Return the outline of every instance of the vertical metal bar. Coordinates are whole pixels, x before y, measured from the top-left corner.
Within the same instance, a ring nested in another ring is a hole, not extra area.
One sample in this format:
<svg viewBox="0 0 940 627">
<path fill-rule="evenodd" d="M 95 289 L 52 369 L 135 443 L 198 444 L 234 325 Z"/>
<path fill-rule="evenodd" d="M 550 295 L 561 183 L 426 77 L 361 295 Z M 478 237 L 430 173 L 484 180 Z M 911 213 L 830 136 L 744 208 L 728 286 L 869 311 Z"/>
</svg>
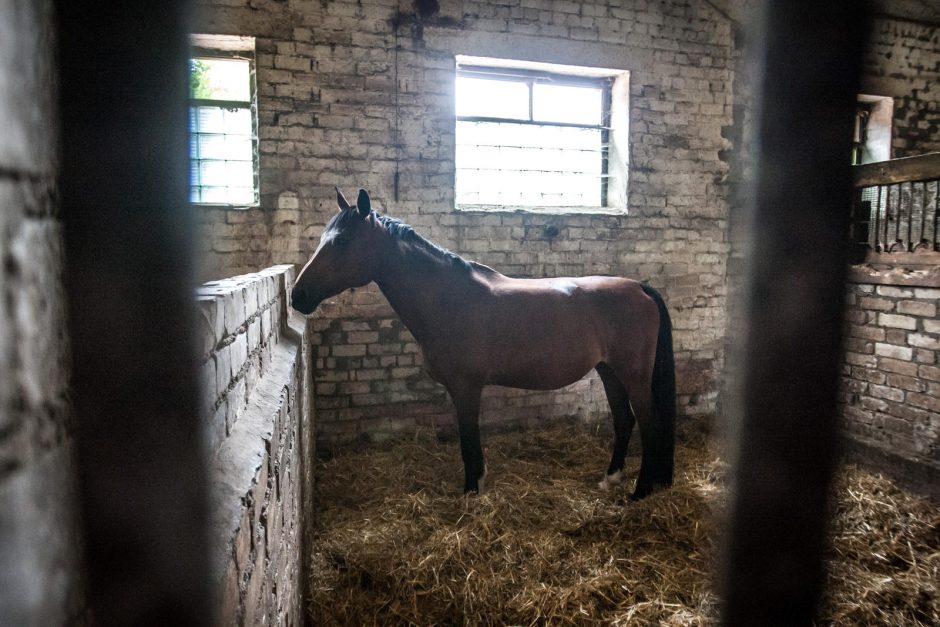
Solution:
<svg viewBox="0 0 940 627">
<path fill-rule="evenodd" d="M 885 243 L 885 251 L 890 253 L 891 247 L 890 241 L 893 243 L 890 236 L 891 210 L 892 205 L 891 200 L 892 196 L 891 194 L 893 186 L 889 184 L 886 187 L 885 191 L 886 195 L 885 202 L 885 235 L 884 239 Z"/>
<path fill-rule="evenodd" d="M 602 94 L 601 139 L 601 150 L 602 168 L 600 184 L 601 184 L 601 207 L 608 207 L 609 155 L 612 97 L 612 89 L 613 79 L 609 79 L 605 84 Z"/>
<path fill-rule="evenodd" d="M 879 231 L 882 220 L 881 221 L 882 209 L 882 186 L 876 186 L 877 192 L 877 200 L 875 213 L 874 238 L 874 244 L 873 248 L 877 253 L 882 251 L 880 240 L 880 231 Z"/>
<path fill-rule="evenodd" d="M 207 536 L 206 472 L 199 419 L 193 292 L 195 272 L 194 221 L 188 201 L 187 133 L 188 1 L 137 3 L 61 0 L 57 1 L 61 97 L 61 182 L 73 364 L 73 386 L 89 597 L 95 624 L 203 625 L 212 623 Z"/>
<path fill-rule="evenodd" d="M 915 208 L 914 203 L 914 183 L 910 181 L 908 185 L 909 191 L 909 200 L 907 214 L 908 229 L 907 230 L 907 241 L 906 248 L 909 252 L 913 250 L 913 233 L 914 211 Z M 903 189 L 903 183 L 902 185 L 902 191 Z"/>
<path fill-rule="evenodd" d="M 900 236 L 903 207 L 902 184 L 899 183 L 894 186 L 897 191 L 897 203 L 895 207 L 895 236 L 894 243 L 897 244 L 903 242 Z"/>
<path fill-rule="evenodd" d="M 737 436 L 729 523 L 723 553 L 721 624 L 726 625 L 812 625 L 823 579 L 822 561 L 830 487 L 837 446 L 836 405 L 850 213 L 853 185 L 849 160 L 854 109 L 864 41 L 869 22 L 868 3 L 848 0 L 757 3 L 762 10 L 761 32 L 748 39 L 763 44 L 759 119 L 752 249 L 761 252 L 750 259 L 748 331 L 746 335 L 740 422 L 734 425 Z M 802 189 L 803 202 L 792 203 L 792 189 Z"/>
<path fill-rule="evenodd" d="M 926 234 L 926 225 L 927 203 L 927 182 L 925 181 L 920 182 L 922 192 L 921 217 L 920 236 L 918 241 L 918 245 L 927 243 Z"/>
<path fill-rule="evenodd" d="M 935 181 L 935 192 L 934 223 L 934 250 L 940 250 L 940 230 L 940 179 Z"/>
</svg>

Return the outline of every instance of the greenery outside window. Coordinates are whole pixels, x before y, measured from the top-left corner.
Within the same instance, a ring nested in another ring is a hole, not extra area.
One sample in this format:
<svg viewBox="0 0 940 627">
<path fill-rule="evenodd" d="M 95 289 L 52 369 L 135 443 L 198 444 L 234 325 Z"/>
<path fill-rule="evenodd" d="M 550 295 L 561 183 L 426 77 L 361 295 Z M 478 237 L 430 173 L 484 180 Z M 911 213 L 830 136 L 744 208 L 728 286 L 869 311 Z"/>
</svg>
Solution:
<svg viewBox="0 0 940 627">
<path fill-rule="evenodd" d="M 193 36 L 194 47 L 190 65 L 190 98 L 189 119 L 190 141 L 190 200 L 193 204 L 236 207 L 257 206 L 259 202 L 257 132 L 254 75 L 253 39 L 243 37 Z"/>
</svg>

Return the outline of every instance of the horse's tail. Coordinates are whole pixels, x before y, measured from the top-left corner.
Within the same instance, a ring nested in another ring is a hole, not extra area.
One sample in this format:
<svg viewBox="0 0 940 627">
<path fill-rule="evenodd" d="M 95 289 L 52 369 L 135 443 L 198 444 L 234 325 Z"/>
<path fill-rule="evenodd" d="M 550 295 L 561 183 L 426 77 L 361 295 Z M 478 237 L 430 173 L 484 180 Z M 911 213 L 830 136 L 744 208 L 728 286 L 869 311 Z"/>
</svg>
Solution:
<svg viewBox="0 0 940 627">
<path fill-rule="evenodd" d="M 671 319 L 663 298 L 656 290 L 646 284 L 642 284 L 643 291 L 654 300 L 659 310 L 660 320 L 652 378 L 652 397 L 656 416 L 654 428 L 657 434 L 658 444 L 662 447 L 659 451 L 659 462 L 663 464 L 661 478 L 667 485 L 671 485 L 673 477 L 676 421 L 676 384 Z"/>
</svg>

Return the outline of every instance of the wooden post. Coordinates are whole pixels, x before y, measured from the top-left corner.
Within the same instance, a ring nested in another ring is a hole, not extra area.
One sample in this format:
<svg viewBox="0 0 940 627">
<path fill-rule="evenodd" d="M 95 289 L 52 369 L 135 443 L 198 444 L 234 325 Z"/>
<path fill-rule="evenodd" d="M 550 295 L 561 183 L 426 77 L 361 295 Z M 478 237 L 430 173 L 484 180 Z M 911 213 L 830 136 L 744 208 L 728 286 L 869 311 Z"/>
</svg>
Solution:
<svg viewBox="0 0 940 627">
<path fill-rule="evenodd" d="M 187 200 L 188 1 L 183 0 L 143 3 L 62 0 L 57 2 L 61 128 L 61 195 L 65 226 L 68 303 L 74 367 L 72 377 L 90 608 L 96 625 L 204 625 L 212 622 L 207 545 L 206 472 L 199 419 L 194 320 L 194 222 Z"/>
<path fill-rule="evenodd" d="M 749 40 L 762 47 L 757 141 L 758 145 L 749 286 L 748 330 L 741 371 L 744 385 L 734 467 L 733 489 L 721 580 L 722 625 L 812 625 L 823 579 L 822 562 L 832 473 L 837 453 L 836 398 L 850 214 L 853 188 L 850 161 L 855 102 L 864 41 L 869 24 L 868 3 L 851 0 L 763 2 L 760 32 Z"/>
</svg>

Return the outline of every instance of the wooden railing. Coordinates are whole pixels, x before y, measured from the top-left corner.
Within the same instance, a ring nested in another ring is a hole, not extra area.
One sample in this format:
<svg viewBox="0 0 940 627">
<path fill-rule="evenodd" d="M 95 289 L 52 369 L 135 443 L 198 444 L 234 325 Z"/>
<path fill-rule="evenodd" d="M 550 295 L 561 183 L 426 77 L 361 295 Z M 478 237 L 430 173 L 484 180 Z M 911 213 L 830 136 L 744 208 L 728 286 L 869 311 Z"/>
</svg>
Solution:
<svg viewBox="0 0 940 627">
<path fill-rule="evenodd" d="M 852 240 L 857 244 L 859 257 L 888 254 L 919 253 L 935 253 L 940 251 L 940 153 L 930 153 L 925 155 L 856 166 L 855 171 L 856 200 L 854 207 Z"/>
</svg>

